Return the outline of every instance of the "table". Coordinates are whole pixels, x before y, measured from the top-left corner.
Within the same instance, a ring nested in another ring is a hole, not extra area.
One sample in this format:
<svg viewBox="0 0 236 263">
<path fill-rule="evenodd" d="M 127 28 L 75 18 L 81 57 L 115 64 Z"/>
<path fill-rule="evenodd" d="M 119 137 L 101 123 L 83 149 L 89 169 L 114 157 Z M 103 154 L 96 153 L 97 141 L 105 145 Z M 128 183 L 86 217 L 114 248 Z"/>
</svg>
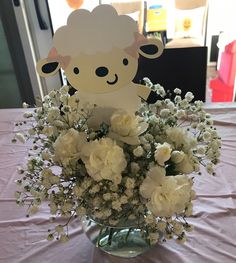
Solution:
<svg viewBox="0 0 236 263">
<path fill-rule="evenodd" d="M 207 109 L 212 115 L 216 126 L 222 138 L 222 152 L 221 161 L 216 170 L 217 176 L 213 177 L 204 173 L 200 176 L 195 178 L 195 189 L 198 195 L 194 203 L 194 216 L 188 221 L 196 227 L 193 232 L 187 233 L 188 241 L 183 245 L 178 245 L 172 240 L 162 245 L 158 245 L 143 255 L 131 260 L 121 259 L 107 255 L 94 247 L 83 233 L 81 225 L 78 221 L 73 222 L 71 232 L 71 239 L 65 244 L 55 241 L 50 242 L 46 240 L 47 230 L 50 226 L 47 204 L 43 205 L 39 213 L 29 218 L 25 217 L 25 209 L 16 205 L 14 195 L 16 188 L 14 181 L 20 177 L 16 170 L 18 165 L 24 162 L 29 145 L 17 144 L 12 145 L 11 140 L 14 133 L 23 128 L 14 125 L 15 121 L 23 120 L 22 109 L 6 109 L 0 110 L 0 263 L 49 263 L 53 262 L 62 263 L 132 263 L 196 263 L 200 262 L 207 263 L 231 263 L 236 262 L 236 107 L 227 108 L 217 107 L 212 107 Z"/>
</svg>

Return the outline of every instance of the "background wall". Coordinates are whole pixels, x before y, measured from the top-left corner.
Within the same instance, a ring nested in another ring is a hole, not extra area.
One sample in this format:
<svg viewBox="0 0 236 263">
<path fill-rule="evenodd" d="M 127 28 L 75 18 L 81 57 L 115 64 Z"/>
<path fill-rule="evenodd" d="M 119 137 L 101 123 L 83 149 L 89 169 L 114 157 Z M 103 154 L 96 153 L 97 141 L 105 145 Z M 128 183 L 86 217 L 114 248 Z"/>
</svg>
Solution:
<svg viewBox="0 0 236 263">
<path fill-rule="evenodd" d="M 227 37 L 228 41 L 230 42 L 234 39 L 236 39 L 236 1 L 234 0 L 209 0 L 208 25 L 207 23 L 207 39 L 206 43 L 208 47 L 209 50 L 208 55 L 208 63 L 211 64 L 210 61 L 210 51 L 212 39 L 212 36 L 221 34 L 220 33 L 220 32 L 224 32 Z"/>
</svg>

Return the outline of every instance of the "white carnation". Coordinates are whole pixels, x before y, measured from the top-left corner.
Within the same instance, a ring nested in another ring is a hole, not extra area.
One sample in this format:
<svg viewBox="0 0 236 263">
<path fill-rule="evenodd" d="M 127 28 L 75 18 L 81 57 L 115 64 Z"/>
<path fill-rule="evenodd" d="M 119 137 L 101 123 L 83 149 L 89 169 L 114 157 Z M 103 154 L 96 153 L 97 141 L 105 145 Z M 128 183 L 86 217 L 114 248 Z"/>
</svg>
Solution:
<svg viewBox="0 0 236 263">
<path fill-rule="evenodd" d="M 147 176 L 144 180 L 140 188 L 140 192 L 143 197 L 149 200 L 147 203 L 147 208 L 156 216 L 162 216 L 169 217 L 176 213 L 182 213 L 189 203 L 191 198 L 191 182 L 189 178 L 184 175 L 170 176 L 165 176 L 165 168 L 153 167 L 149 172 Z"/>
<path fill-rule="evenodd" d="M 195 169 L 194 163 L 192 159 L 186 154 L 185 154 L 183 159 L 180 163 L 176 164 L 175 169 L 178 172 L 184 174 L 188 174 L 192 173 Z"/>
<path fill-rule="evenodd" d="M 128 144 L 135 145 L 139 144 L 140 142 L 138 136 L 143 133 L 147 129 L 148 125 L 147 123 L 141 121 L 139 117 L 134 115 L 129 114 L 123 111 L 117 111 L 111 116 L 110 120 L 111 126 L 111 131 L 109 135 L 112 138 L 120 140 Z"/>
<path fill-rule="evenodd" d="M 115 142 L 109 138 L 102 138 L 102 139 L 89 142 L 83 149 L 82 159 L 85 164 L 88 174 L 97 181 L 104 179 L 112 181 L 116 184 L 119 184 L 121 180 L 121 172 L 125 169 L 127 164 L 124 153 L 122 148 L 118 146 Z"/>
<path fill-rule="evenodd" d="M 155 191 L 157 185 L 158 184 L 159 184 L 158 180 L 164 178 L 166 174 L 166 170 L 162 167 L 158 166 L 153 166 L 149 171 L 146 178 L 144 180 L 140 187 L 140 192 L 143 197 L 148 199 L 149 197 L 150 199 L 150 194 Z M 156 184 L 155 182 L 157 182 L 157 184 Z"/>
<path fill-rule="evenodd" d="M 79 160 L 80 158 L 82 147 L 86 142 L 85 134 L 79 132 L 72 128 L 67 131 L 59 136 L 53 145 L 55 153 L 55 159 L 60 162 L 65 166 L 69 165 L 70 161 L 75 160 Z"/>
<path fill-rule="evenodd" d="M 155 153 L 154 155 L 155 159 L 159 165 L 164 166 L 164 163 L 168 160 L 170 159 L 171 155 L 171 150 L 172 152 L 171 146 L 167 143 L 166 142 L 162 144 L 158 144 L 156 148 Z"/>
<path fill-rule="evenodd" d="M 195 147 L 196 147 L 197 143 L 196 139 L 195 139 L 191 133 L 182 128 L 178 127 L 170 127 L 172 128 L 168 128 L 166 132 L 167 136 L 167 141 L 177 149 L 182 149 L 184 152 L 188 152 Z"/>
</svg>

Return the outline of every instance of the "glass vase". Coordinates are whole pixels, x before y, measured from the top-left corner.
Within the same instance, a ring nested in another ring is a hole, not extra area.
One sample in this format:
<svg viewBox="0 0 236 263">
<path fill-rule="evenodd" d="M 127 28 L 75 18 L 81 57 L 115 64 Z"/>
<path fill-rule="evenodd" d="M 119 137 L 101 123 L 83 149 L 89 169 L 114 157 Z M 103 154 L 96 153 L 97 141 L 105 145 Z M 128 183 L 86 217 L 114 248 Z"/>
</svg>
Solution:
<svg viewBox="0 0 236 263">
<path fill-rule="evenodd" d="M 143 253 L 151 248 L 151 246 L 147 238 L 147 233 L 143 230 L 133 224 L 129 225 L 116 227 L 112 226 L 107 226 L 96 222 L 90 218 L 87 217 L 82 220 L 83 229 L 85 233 L 92 243 L 97 247 L 105 252 L 114 256 L 125 258 L 130 258 L 135 257 Z"/>
</svg>

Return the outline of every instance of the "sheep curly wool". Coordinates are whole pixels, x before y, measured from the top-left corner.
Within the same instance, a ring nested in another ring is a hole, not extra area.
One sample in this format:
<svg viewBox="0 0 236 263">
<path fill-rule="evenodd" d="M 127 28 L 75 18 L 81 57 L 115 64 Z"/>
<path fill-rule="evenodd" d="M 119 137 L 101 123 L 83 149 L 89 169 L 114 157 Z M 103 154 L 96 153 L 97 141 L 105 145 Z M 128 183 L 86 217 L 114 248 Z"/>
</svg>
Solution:
<svg viewBox="0 0 236 263">
<path fill-rule="evenodd" d="M 82 52 L 89 55 L 99 52 L 109 52 L 115 47 L 122 49 L 124 49 L 132 45 L 135 41 L 135 36 L 138 32 L 138 28 L 136 22 L 128 16 L 122 15 L 119 16 L 114 8 L 108 5 L 104 5 L 95 8 L 92 12 L 83 9 L 79 9 L 73 12 L 69 17 L 66 25 L 58 29 L 55 33 L 53 40 L 53 45 L 56 49 L 58 53 L 64 56 L 68 55 L 72 57 L 77 56 Z M 104 9 L 106 9 L 106 16 L 104 16 Z M 122 37 L 120 37 L 120 32 L 122 32 Z"/>
</svg>

